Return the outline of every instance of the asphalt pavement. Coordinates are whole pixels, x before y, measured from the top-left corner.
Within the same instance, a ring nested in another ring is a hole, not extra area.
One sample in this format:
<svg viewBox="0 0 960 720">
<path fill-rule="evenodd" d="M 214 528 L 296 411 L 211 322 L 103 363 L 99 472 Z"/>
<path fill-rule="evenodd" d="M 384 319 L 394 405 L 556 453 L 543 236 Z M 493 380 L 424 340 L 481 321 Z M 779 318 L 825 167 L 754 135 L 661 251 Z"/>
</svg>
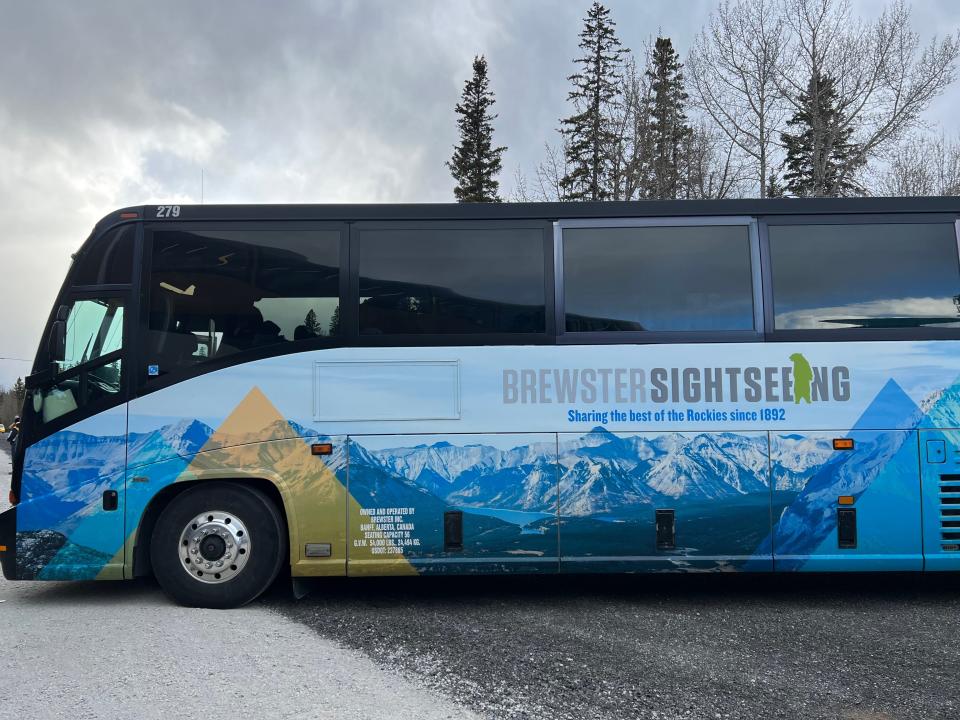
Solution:
<svg viewBox="0 0 960 720">
<path fill-rule="evenodd" d="M 960 704 L 960 577 L 899 575 L 854 576 L 635 575 L 631 576 L 374 578 L 324 582 L 308 597 L 295 603 L 278 594 L 267 602 L 278 612 L 313 628 L 318 634 L 364 652 L 383 666 L 395 668 L 491 718 L 660 718 L 784 718 L 866 720 L 893 718 L 956 718 Z"/>
</svg>

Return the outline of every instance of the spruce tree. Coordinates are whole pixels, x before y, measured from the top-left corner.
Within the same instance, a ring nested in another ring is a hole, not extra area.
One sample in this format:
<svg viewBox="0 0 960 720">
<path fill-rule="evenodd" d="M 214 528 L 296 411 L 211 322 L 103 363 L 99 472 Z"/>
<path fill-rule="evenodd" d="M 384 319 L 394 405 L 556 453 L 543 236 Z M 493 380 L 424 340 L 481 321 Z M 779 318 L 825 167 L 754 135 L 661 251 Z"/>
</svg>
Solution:
<svg viewBox="0 0 960 720">
<path fill-rule="evenodd" d="M 310 309 L 306 315 L 303 324 L 305 328 L 310 334 L 312 336 L 322 336 L 324 332 L 314 309 Z"/>
<path fill-rule="evenodd" d="M 786 124 L 793 130 L 781 134 L 781 140 L 786 150 L 784 181 L 786 190 L 798 197 L 844 196 L 862 194 L 862 189 L 851 176 L 851 159 L 856 153 L 856 146 L 850 141 L 853 131 L 838 107 L 837 94 L 833 78 L 818 73 L 810 78 L 807 89 L 799 98 L 801 107 Z"/>
<path fill-rule="evenodd" d="M 454 193 L 458 202 L 499 202 L 499 184 L 496 178 L 501 169 L 501 156 L 507 147 L 493 147 L 493 121 L 497 116 L 489 111 L 495 102 L 494 95 L 489 86 L 487 61 L 482 55 L 473 59 L 473 77 L 465 83 L 461 101 L 455 109 L 459 117 L 457 121 L 461 140 L 455 148 L 452 159 L 446 163 L 457 183 Z"/>
<path fill-rule="evenodd" d="M 684 163 L 684 143 L 691 133 L 685 111 L 688 96 L 684 89 L 684 81 L 679 54 L 674 49 L 670 38 L 657 37 L 647 72 L 651 90 L 651 96 L 648 102 L 651 152 L 650 184 L 647 196 L 658 199 L 672 199 L 686 195 L 681 178 L 685 176 Z"/>
<path fill-rule="evenodd" d="M 340 306 L 338 305 L 334 310 L 329 325 L 329 335 L 334 336 L 338 335 L 340 332 Z"/>
<path fill-rule="evenodd" d="M 25 383 L 21 377 L 17 377 L 12 389 L 17 401 L 18 407 L 22 405 L 25 399 L 26 391 Z"/>
<path fill-rule="evenodd" d="M 568 78 L 574 85 L 568 96 L 576 111 L 572 116 L 561 120 L 561 129 L 565 142 L 565 155 L 568 171 L 560 181 L 563 200 L 605 200 L 611 196 L 610 179 L 610 156 L 617 139 L 609 124 L 609 111 L 618 101 L 623 55 L 629 52 L 620 42 L 615 33 L 615 25 L 607 8 L 595 1 L 589 10 L 579 37 L 583 55 L 575 60 L 582 69 Z"/>
<path fill-rule="evenodd" d="M 776 172 L 771 172 L 769 176 L 766 188 L 765 197 L 770 198 L 781 198 L 785 196 L 785 191 L 778 178 Z"/>
</svg>

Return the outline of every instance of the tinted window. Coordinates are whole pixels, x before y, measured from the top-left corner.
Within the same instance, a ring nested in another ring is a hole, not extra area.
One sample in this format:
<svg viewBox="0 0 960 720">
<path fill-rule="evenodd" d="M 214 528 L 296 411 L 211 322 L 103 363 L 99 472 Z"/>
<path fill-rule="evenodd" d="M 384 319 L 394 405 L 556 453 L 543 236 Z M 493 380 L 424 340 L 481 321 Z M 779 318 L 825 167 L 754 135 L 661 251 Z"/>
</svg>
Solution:
<svg viewBox="0 0 960 720">
<path fill-rule="evenodd" d="M 122 348 L 124 310 L 122 300 L 117 298 L 103 299 L 87 299 L 75 301 L 71 307 L 66 322 L 65 349 L 64 358 L 58 362 L 60 372 L 118 350 Z"/>
<path fill-rule="evenodd" d="M 746 226 L 702 226 L 698 227 L 662 227 L 567 229 L 563 231 L 564 299 L 567 331 L 721 331 L 754 329 L 754 322 L 749 231 Z"/>
<path fill-rule="evenodd" d="M 131 282 L 132 274 L 132 262 L 136 231 L 136 225 L 128 224 L 107 232 L 86 248 L 76 259 L 71 272 L 71 281 L 73 285 L 127 284 Z"/>
<path fill-rule="evenodd" d="M 196 232 L 158 232 L 154 234 L 147 365 L 156 365 L 158 374 L 246 350 L 339 334 L 339 231 L 210 231 Z"/>
<path fill-rule="evenodd" d="M 352 250 L 359 266 L 359 327 L 362 334 L 462 333 L 536 333 L 545 331 L 545 309 L 543 232 L 535 229 L 398 229 L 398 230 L 360 230 Z"/>
<path fill-rule="evenodd" d="M 960 327 L 959 309 L 960 279 L 955 231 L 952 224 L 861 224 L 855 225 L 769 226 L 775 322 L 776 329 L 826 329 L 860 327 L 884 328 L 934 326 Z"/>
<path fill-rule="evenodd" d="M 76 300 L 71 306 L 66 321 L 64 357 L 57 360 L 58 372 L 67 376 L 41 392 L 42 408 L 40 415 L 43 422 L 49 422 L 94 402 L 117 394 L 121 387 L 122 362 L 120 358 L 98 363 L 98 359 L 122 349 L 124 308 L 120 298 Z M 68 372 L 81 364 L 86 367 L 74 372 Z"/>
</svg>

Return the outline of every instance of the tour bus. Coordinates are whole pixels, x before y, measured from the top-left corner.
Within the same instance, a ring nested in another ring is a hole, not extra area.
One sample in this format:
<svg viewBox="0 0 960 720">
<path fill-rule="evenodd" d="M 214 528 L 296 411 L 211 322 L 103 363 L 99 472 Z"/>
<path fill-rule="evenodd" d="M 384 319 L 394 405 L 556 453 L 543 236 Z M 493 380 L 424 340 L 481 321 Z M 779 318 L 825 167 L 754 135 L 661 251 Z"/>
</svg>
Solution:
<svg viewBox="0 0 960 720">
<path fill-rule="evenodd" d="M 960 570 L 960 200 L 955 198 L 861 199 L 427 205 L 145 206 L 122 209 L 101 220 L 75 257 L 48 319 L 28 383 L 7 511 L 0 515 L 0 561 L 8 580 L 131 579 L 152 573 L 172 599 L 191 606 L 237 607 L 259 596 L 281 573 L 307 577 L 497 573 L 896 571 Z"/>
</svg>

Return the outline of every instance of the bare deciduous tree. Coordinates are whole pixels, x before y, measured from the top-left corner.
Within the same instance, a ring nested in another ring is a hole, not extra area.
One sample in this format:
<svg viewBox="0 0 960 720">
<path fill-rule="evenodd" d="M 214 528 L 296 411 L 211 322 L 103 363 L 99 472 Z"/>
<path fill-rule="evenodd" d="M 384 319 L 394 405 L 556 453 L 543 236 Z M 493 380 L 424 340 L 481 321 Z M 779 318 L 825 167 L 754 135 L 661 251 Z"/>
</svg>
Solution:
<svg viewBox="0 0 960 720">
<path fill-rule="evenodd" d="M 634 200 L 641 197 L 649 162 L 649 127 L 645 115 L 646 104 L 649 97 L 649 84 L 644 73 L 638 70 L 635 60 L 631 57 L 624 65 L 619 91 L 620 101 L 608 108 L 607 120 L 613 140 L 608 149 L 610 173 L 611 197 L 616 200 Z"/>
<path fill-rule="evenodd" d="M 757 187 L 760 196 L 764 198 L 769 171 L 772 166 L 786 109 L 777 81 L 778 69 L 784 65 L 784 51 L 787 41 L 782 11 L 774 0 L 741 0 L 734 4 L 724 0 L 710 18 L 691 50 L 687 65 L 691 98 L 733 145 L 755 161 Z"/>
<path fill-rule="evenodd" d="M 949 139 L 943 134 L 931 135 L 916 133 L 907 137 L 887 155 L 884 167 L 872 176 L 871 190 L 874 194 L 884 196 L 960 196 L 960 137 Z"/>
<path fill-rule="evenodd" d="M 509 202 L 532 202 L 533 200 L 528 190 L 526 177 L 518 165 L 513 175 L 513 188 L 509 195 Z"/>
<path fill-rule="evenodd" d="M 939 40 L 935 37 L 922 47 L 918 35 L 910 29 L 910 9 L 900 0 L 888 6 L 875 21 L 865 22 L 852 17 L 849 0 L 784 0 L 784 20 L 790 36 L 785 51 L 781 54 L 777 83 L 783 95 L 796 110 L 801 109 L 803 95 L 813 77 L 828 76 L 835 79 L 838 111 L 846 121 L 853 147 L 843 171 L 844 179 L 853 181 L 859 170 L 907 131 L 917 126 L 923 111 L 954 79 L 956 62 L 960 48 L 960 33 Z"/>
<path fill-rule="evenodd" d="M 652 97 L 651 83 L 645 71 L 638 69 L 636 61 L 632 56 L 625 64 L 619 90 L 620 102 L 611 105 L 608 121 L 614 140 L 609 147 L 609 165 L 611 169 L 611 199 L 622 200 L 636 200 L 648 197 L 651 180 L 653 141 L 648 112 Z M 644 58 L 649 58 L 650 48 L 645 46 Z"/>
<path fill-rule="evenodd" d="M 745 159 L 743 153 L 739 152 L 737 144 L 729 139 L 723 132 L 702 120 L 691 127 L 691 132 L 685 140 L 684 153 L 684 176 L 685 197 L 689 199 L 726 199 L 741 196 L 747 191 L 754 169 Z"/>
<path fill-rule="evenodd" d="M 546 142 L 544 145 L 545 159 L 536 166 L 532 182 L 528 182 L 527 178 L 519 167 L 514 174 L 514 188 L 511 194 L 511 200 L 515 202 L 556 202 L 564 199 L 561 186 L 561 180 L 566 174 L 566 166 L 564 162 L 564 152 Z"/>
</svg>

